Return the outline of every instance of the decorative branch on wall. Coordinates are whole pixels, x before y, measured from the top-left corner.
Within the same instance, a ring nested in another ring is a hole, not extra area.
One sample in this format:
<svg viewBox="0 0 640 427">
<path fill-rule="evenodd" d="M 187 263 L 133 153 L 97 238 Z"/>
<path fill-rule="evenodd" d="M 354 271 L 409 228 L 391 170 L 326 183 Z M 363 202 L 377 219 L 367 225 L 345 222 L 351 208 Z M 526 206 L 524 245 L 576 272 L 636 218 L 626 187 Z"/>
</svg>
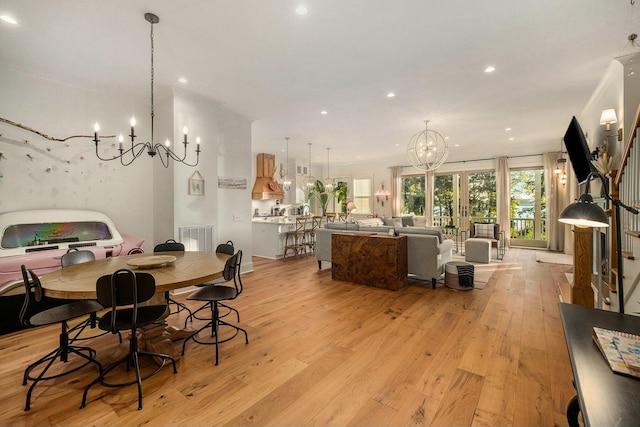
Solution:
<svg viewBox="0 0 640 427">
<path fill-rule="evenodd" d="M 44 133 L 29 127 L 13 121 L 0 117 L 0 122 L 5 123 L 36 134 L 46 139 L 53 141 L 61 142 L 65 142 L 70 139 L 77 138 L 93 138 L 93 135 L 75 135 L 67 137 L 63 139 L 52 137 Z M 107 136 L 101 135 L 101 138 L 115 138 L 117 135 L 113 135 Z M 25 143 L 27 142 L 25 139 Z"/>
</svg>

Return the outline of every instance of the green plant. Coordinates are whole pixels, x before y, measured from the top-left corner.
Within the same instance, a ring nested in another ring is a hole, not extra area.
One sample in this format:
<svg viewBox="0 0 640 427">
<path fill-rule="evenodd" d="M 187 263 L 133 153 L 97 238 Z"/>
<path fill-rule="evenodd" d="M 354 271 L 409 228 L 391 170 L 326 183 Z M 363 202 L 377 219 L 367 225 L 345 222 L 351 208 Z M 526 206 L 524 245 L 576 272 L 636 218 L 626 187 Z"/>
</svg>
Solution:
<svg viewBox="0 0 640 427">
<path fill-rule="evenodd" d="M 346 182 L 339 182 L 334 191 L 335 196 L 336 200 L 341 206 L 341 211 L 345 213 L 347 212 L 346 206 L 346 202 L 348 195 L 348 190 Z"/>
<path fill-rule="evenodd" d="M 322 208 L 322 215 L 326 216 L 327 207 L 329 202 L 336 194 L 338 187 L 335 188 L 331 191 L 327 191 L 324 185 L 321 180 L 316 180 L 314 188 L 309 192 L 307 201 L 310 201 L 312 197 L 316 198 L 320 204 Z"/>
</svg>

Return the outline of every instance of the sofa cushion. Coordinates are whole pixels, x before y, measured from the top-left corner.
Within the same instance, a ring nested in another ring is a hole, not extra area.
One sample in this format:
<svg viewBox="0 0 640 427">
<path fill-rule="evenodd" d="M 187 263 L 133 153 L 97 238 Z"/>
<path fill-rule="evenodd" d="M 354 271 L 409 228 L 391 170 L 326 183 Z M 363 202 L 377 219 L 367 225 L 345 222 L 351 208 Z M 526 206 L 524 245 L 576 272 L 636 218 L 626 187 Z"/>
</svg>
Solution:
<svg viewBox="0 0 640 427">
<path fill-rule="evenodd" d="M 476 238 L 495 239 L 495 224 L 489 224 L 475 223 L 474 226 L 474 237 Z"/>
<path fill-rule="evenodd" d="M 356 221 L 359 226 L 362 227 L 383 226 L 384 224 L 383 220 L 380 218 L 366 218 L 364 219 L 360 219 Z"/>
<path fill-rule="evenodd" d="M 422 216 L 413 216 L 413 226 L 417 227 L 421 227 L 423 228 L 427 226 L 426 221 L 426 217 Z"/>
<path fill-rule="evenodd" d="M 400 228 L 403 227 L 402 220 L 400 217 L 394 217 L 392 218 L 387 218 L 383 219 L 384 225 L 396 228 Z"/>
<path fill-rule="evenodd" d="M 326 223 L 324 224 L 324 228 L 328 229 L 339 230 L 359 230 L 359 228 L 358 224 L 354 223 L 343 223 L 339 222 L 337 223 Z"/>
<path fill-rule="evenodd" d="M 402 223 L 402 227 L 413 226 L 414 226 L 413 215 L 402 215 L 404 216 L 397 217 L 393 217 L 393 219 L 399 218 L 400 219 Z"/>
<path fill-rule="evenodd" d="M 443 242 L 443 238 L 442 229 L 435 227 L 404 227 L 396 231 L 401 235 L 406 234 L 416 234 L 429 235 L 433 235 L 438 237 L 438 242 L 441 243 Z"/>
<path fill-rule="evenodd" d="M 413 215 L 408 215 L 410 216 L 401 216 L 403 227 L 412 226 L 414 226 Z"/>
</svg>

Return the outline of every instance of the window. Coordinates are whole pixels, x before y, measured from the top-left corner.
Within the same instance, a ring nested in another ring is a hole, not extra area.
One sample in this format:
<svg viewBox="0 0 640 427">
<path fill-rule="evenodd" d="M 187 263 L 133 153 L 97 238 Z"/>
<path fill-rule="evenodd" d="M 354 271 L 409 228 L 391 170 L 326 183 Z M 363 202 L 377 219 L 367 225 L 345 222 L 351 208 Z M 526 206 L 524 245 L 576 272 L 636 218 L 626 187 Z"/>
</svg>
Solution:
<svg viewBox="0 0 640 427">
<path fill-rule="evenodd" d="M 468 172 L 468 214 L 470 222 L 495 222 L 497 214 L 496 185 L 496 174 L 492 171 L 481 171 L 479 172 Z"/>
<path fill-rule="evenodd" d="M 436 175 L 434 178 L 434 191 L 433 214 L 433 225 L 441 227 L 449 225 L 457 225 L 458 221 L 457 215 L 459 202 L 458 196 L 459 192 L 459 180 L 457 175 Z M 454 181 L 456 185 L 454 188 Z"/>
<path fill-rule="evenodd" d="M 358 213 L 372 213 L 372 183 L 370 178 L 365 178 L 363 179 L 354 179 L 354 186 L 353 193 L 354 201 Z"/>
<path fill-rule="evenodd" d="M 544 169 L 511 170 L 511 189 L 510 206 L 511 228 L 510 235 L 512 239 L 521 239 L 531 241 L 539 240 L 546 241 L 546 200 L 544 184 Z M 520 244 L 525 244 L 525 242 L 517 242 Z"/>
<path fill-rule="evenodd" d="M 50 244 L 73 242 L 80 242 L 106 240 L 112 239 L 112 235 L 107 225 L 103 222 L 91 221 L 72 222 L 33 223 L 12 225 L 6 228 L 2 237 L 1 248 L 6 249 L 25 247 L 40 246 Z"/>
<path fill-rule="evenodd" d="M 413 214 L 419 216 L 424 216 L 425 202 L 425 175 L 417 175 L 415 176 L 410 176 L 402 177 L 402 187 L 401 212 L 404 214 Z"/>
</svg>

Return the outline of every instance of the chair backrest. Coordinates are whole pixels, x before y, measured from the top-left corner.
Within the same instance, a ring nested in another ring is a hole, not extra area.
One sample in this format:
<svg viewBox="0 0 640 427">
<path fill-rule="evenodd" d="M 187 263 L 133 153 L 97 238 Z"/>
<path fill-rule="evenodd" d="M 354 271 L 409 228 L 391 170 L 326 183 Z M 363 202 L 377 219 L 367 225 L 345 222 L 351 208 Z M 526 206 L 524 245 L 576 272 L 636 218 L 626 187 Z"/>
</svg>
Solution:
<svg viewBox="0 0 640 427">
<path fill-rule="evenodd" d="M 61 263 L 63 268 L 66 267 L 77 264 L 93 261 L 95 260 L 95 255 L 93 252 L 86 250 L 70 250 L 61 257 Z"/>
<path fill-rule="evenodd" d="M 101 276 L 96 283 L 96 293 L 97 301 L 105 307 L 111 307 L 111 331 L 115 332 L 118 313 L 117 307 L 133 305 L 132 318 L 127 320 L 131 325 L 132 329 L 137 328 L 137 313 L 139 303 L 145 302 L 152 298 L 155 293 L 155 280 L 152 274 L 144 272 L 134 272 L 128 269 L 120 269 L 110 275 Z"/>
<path fill-rule="evenodd" d="M 154 248 L 154 252 L 185 252 L 185 247 L 183 243 L 176 242 L 174 239 L 170 239 L 165 242 L 157 245 Z"/>
<path fill-rule="evenodd" d="M 20 323 L 26 328 L 34 326 L 30 323 L 30 317 L 37 312 L 38 303 L 42 302 L 43 294 L 41 284 L 37 275 L 31 270 L 27 270 L 26 266 L 22 264 L 21 268 L 25 290 L 25 296 L 22 307 L 19 314 Z"/>
<path fill-rule="evenodd" d="M 242 258 L 242 250 L 238 250 L 236 253 L 229 258 L 226 261 L 223 273 L 223 278 L 228 282 L 232 280 L 234 281 L 234 285 L 238 295 L 243 291 L 243 286 L 240 273 Z"/>
<path fill-rule="evenodd" d="M 497 240 L 500 232 L 499 224 L 491 223 L 472 223 L 470 229 L 470 237 L 492 239 Z"/>
<path fill-rule="evenodd" d="M 321 227 L 323 217 L 321 216 L 313 216 L 312 219 L 312 230 L 314 231 L 317 229 Z"/>
<path fill-rule="evenodd" d="M 220 253 L 224 254 L 233 255 L 235 251 L 233 242 L 229 239 L 226 243 L 220 244 L 216 247 L 216 253 Z"/>
<path fill-rule="evenodd" d="M 297 217 L 296 220 L 295 231 L 298 232 L 305 232 L 310 224 L 309 223 L 309 217 Z"/>
<path fill-rule="evenodd" d="M 327 222 L 334 222 L 336 217 L 336 213 L 328 213 L 326 214 Z"/>
</svg>

